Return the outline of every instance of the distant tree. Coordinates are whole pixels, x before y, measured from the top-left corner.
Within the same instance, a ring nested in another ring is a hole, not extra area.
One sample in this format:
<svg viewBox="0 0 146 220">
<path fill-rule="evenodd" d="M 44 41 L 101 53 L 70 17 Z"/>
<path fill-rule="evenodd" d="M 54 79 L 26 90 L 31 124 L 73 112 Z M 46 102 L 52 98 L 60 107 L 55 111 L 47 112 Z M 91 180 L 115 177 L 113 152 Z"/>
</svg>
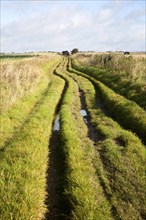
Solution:
<svg viewBox="0 0 146 220">
<path fill-rule="evenodd" d="M 71 54 L 74 54 L 79 52 L 77 48 L 74 48 L 71 52 Z"/>
<path fill-rule="evenodd" d="M 124 51 L 124 55 L 130 55 L 130 52 L 126 51 L 125 53 Z"/>
<path fill-rule="evenodd" d="M 71 54 L 67 51 L 62 51 L 62 54 L 66 56 L 69 56 Z"/>
</svg>

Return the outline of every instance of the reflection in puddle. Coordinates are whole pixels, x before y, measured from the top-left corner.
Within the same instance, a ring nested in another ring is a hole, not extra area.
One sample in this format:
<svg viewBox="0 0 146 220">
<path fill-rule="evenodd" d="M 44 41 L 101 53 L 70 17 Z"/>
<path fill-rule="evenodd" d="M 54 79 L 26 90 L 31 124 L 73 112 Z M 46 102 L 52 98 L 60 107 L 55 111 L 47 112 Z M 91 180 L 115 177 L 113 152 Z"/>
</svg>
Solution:
<svg viewBox="0 0 146 220">
<path fill-rule="evenodd" d="M 81 111 L 80 109 L 80 112 L 83 117 L 87 116 L 87 114 L 86 110 L 82 109 Z"/>
<path fill-rule="evenodd" d="M 60 129 L 60 117 L 61 116 L 57 115 L 54 123 L 53 131 L 59 131 Z"/>
<path fill-rule="evenodd" d="M 86 116 L 87 118 L 87 114 L 86 110 L 82 109 L 81 111 L 80 109 L 80 112 L 84 120 L 85 124 L 89 123 L 88 122 Z"/>
</svg>

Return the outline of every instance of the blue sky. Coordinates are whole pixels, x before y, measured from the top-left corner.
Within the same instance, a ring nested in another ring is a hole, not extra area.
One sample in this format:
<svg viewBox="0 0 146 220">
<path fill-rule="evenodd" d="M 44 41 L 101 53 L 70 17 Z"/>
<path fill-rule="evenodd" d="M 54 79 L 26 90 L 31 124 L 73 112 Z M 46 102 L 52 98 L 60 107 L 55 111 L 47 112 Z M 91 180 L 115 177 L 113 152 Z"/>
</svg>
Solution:
<svg viewBox="0 0 146 220">
<path fill-rule="evenodd" d="M 59 0 L 57 1 L 45 0 L 1 0 L 1 52 L 8 52 L 49 51 L 71 50 L 74 48 L 84 51 L 88 51 L 92 50 L 97 51 L 115 51 L 119 50 L 138 51 L 145 51 L 146 47 L 145 42 L 146 35 L 145 31 L 146 27 L 146 16 L 145 12 L 146 8 L 146 4 L 144 0 L 110 0 L 102 1 L 98 0 L 92 1 L 68 1 L 70 0 L 63 1 Z"/>
</svg>

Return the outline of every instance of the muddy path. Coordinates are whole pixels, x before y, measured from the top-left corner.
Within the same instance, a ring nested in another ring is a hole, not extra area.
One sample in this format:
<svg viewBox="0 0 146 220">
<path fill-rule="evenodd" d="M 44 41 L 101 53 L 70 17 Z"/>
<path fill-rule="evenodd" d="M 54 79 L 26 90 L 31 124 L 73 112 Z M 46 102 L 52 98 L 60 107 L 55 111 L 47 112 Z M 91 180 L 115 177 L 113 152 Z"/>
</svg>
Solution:
<svg viewBox="0 0 146 220">
<path fill-rule="evenodd" d="M 79 96 L 81 104 L 81 108 L 80 112 L 83 117 L 85 123 L 88 129 L 88 136 L 93 143 L 95 145 L 99 140 L 100 142 L 100 139 L 98 133 L 95 129 L 94 127 L 91 123 L 91 118 L 88 112 L 87 107 L 85 101 L 84 91 L 80 89 L 80 86 L 79 89 Z"/>
<path fill-rule="evenodd" d="M 49 149 L 49 162 L 47 172 L 47 193 L 48 195 L 46 200 L 46 204 L 48 208 L 48 212 L 46 213 L 45 220 L 65 219 L 69 219 L 70 213 L 70 206 L 69 202 L 65 196 L 64 194 L 65 184 L 65 178 L 66 170 L 65 165 L 66 167 L 64 153 L 61 148 L 60 131 L 60 118 L 59 114 L 62 102 L 64 95 L 66 92 L 67 88 L 67 84 L 65 84 L 64 90 L 63 90 L 61 98 L 56 108 L 56 110 L 52 127 L 52 135 L 50 140 Z M 93 145 L 93 146 L 97 146 L 99 141 L 101 141 L 101 138 L 98 133 L 94 126 L 92 125 L 91 120 L 90 114 L 89 114 L 85 100 L 85 92 L 80 88 L 79 84 L 75 78 L 68 75 L 73 80 L 74 80 L 78 87 L 78 94 L 80 101 L 80 114 L 82 115 L 84 122 L 87 127 L 87 132 L 88 130 L 87 137 L 92 141 Z M 109 195 L 106 194 L 106 190 L 104 188 L 104 184 L 100 179 L 101 183 L 101 187 L 102 186 L 105 197 L 110 201 Z M 113 216 L 117 215 L 117 211 L 114 206 L 113 208 L 112 206 L 112 212 Z M 66 70 L 66 66 L 64 65 L 61 70 L 67 71 Z M 56 74 L 55 70 L 53 74 Z"/>
<path fill-rule="evenodd" d="M 80 87 L 77 80 L 73 77 L 74 76 L 69 75 L 70 78 L 75 81 L 78 87 L 78 94 L 80 99 L 81 107 L 80 112 L 86 125 L 88 129 L 88 138 L 92 141 L 95 146 L 97 142 L 101 140 L 98 134 L 98 133 L 94 127 L 91 122 L 91 118 L 89 113 L 87 107 L 85 100 L 85 94 L 84 92 Z M 97 104 L 98 106 L 98 103 Z"/>
<path fill-rule="evenodd" d="M 64 162 L 65 160 L 64 156 L 62 153 L 59 145 L 60 141 L 60 134 L 59 130 L 54 130 L 50 141 L 49 150 L 50 151 L 49 158 L 49 162 L 47 172 L 47 191 L 48 195 L 46 200 L 46 204 L 48 208 L 49 211 L 46 214 L 45 218 L 46 220 L 67 219 L 66 206 L 67 206 L 66 203 L 67 203 L 63 194 L 64 190 L 64 186 L 65 166 Z"/>
<path fill-rule="evenodd" d="M 83 118 L 84 122 L 87 127 L 88 131 L 88 137 L 91 141 L 95 147 L 95 156 L 98 146 L 99 142 L 103 140 L 102 136 L 101 136 L 93 125 L 91 121 L 91 117 L 89 112 L 88 111 L 87 105 L 85 99 L 85 91 L 81 89 L 79 84 L 78 80 L 69 74 L 70 78 L 75 81 L 78 87 L 78 92 L 80 100 L 81 105 L 81 109 L 80 112 Z M 112 204 L 111 203 L 111 195 L 106 189 L 105 183 L 101 177 L 97 174 L 100 181 L 100 184 L 102 188 L 105 198 L 108 200 L 111 205 L 111 214 L 113 218 L 113 219 L 118 220 L 122 220 L 119 215 L 117 208 Z M 102 109 L 103 113 L 104 112 L 107 116 L 108 114 L 96 93 L 95 94 L 95 101 L 96 107 Z M 100 154 L 98 154 L 97 157 L 99 156 L 102 163 L 104 164 L 104 162 L 102 159 Z M 96 166 L 95 164 L 95 169 L 97 169 Z"/>
<path fill-rule="evenodd" d="M 47 183 L 47 197 L 45 203 L 48 209 L 46 213 L 45 218 L 47 220 L 54 220 L 58 219 L 61 220 L 68 219 L 69 211 L 68 212 L 69 208 L 68 202 L 64 194 L 65 176 L 65 157 L 63 152 L 61 148 L 60 131 L 60 116 L 59 114 L 62 102 L 63 99 L 67 89 L 67 85 L 65 82 L 64 90 L 63 88 L 62 94 L 55 111 L 54 120 L 52 126 L 52 135 L 49 142 L 49 159 L 47 171 L 46 175 Z M 56 73 L 54 69 L 54 73 L 56 76 Z"/>
</svg>

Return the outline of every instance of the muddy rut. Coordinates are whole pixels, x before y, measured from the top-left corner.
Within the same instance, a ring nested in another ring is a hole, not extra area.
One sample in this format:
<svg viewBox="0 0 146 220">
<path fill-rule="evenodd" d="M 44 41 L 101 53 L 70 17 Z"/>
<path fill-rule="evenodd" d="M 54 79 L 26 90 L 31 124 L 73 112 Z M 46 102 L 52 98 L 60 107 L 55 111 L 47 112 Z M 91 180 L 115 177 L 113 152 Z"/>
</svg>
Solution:
<svg viewBox="0 0 146 220">
<path fill-rule="evenodd" d="M 67 89 L 67 84 L 65 84 L 64 90 L 63 90 L 61 98 L 57 106 L 56 110 L 52 127 L 52 135 L 50 140 L 49 149 L 49 162 L 47 172 L 47 195 L 46 204 L 48 208 L 48 210 L 45 217 L 46 220 L 65 219 L 69 219 L 70 211 L 70 207 L 69 202 L 65 196 L 64 195 L 64 187 L 65 181 L 64 183 L 65 175 L 65 158 L 61 148 L 60 147 L 60 116 L 59 114 L 63 98 L 65 93 Z M 98 133 L 95 129 L 93 125 L 91 123 L 91 119 L 89 113 L 88 113 L 86 104 L 85 100 L 84 91 L 80 89 L 80 88 L 77 81 L 72 77 L 71 77 L 74 82 L 78 84 L 78 94 L 80 101 L 80 107 L 81 105 L 80 114 L 82 115 L 84 122 L 86 125 L 88 129 L 88 137 L 93 143 L 93 145 L 96 145 L 99 140 L 100 142 L 100 139 Z M 66 71 L 66 67 L 63 63 L 63 65 L 61 65 L 61 71 Z M 56 71 L 54 71 L 54 74 L 56 74 Z"/>
<path fill-rule="evenodd" d="M 68 203 L 66 198 L 64 195 L 64 189 L 65 169 L 65 160 L 64 155 L 60 146 L 60 116 L 59 114 L 63 98 L 65 93 L 67 89 L 67 84 L 65 83 L 64 89 L 63 89 L 61 97 L 55 111 L 54 120 L 52 126 L 52 135 L 49 142 L 49 159 L 47 171 L 47 197 L 45 203 L 48 209 L 45 216 L 45 220 L 54 220 L 58 219 L 62 220 L 64 219 L 68 219 L 68 212 L 69 208 L 68 207 Z M 55 76 L 56 74 L 56 69 L 54 72 Z"/>
</svg>

